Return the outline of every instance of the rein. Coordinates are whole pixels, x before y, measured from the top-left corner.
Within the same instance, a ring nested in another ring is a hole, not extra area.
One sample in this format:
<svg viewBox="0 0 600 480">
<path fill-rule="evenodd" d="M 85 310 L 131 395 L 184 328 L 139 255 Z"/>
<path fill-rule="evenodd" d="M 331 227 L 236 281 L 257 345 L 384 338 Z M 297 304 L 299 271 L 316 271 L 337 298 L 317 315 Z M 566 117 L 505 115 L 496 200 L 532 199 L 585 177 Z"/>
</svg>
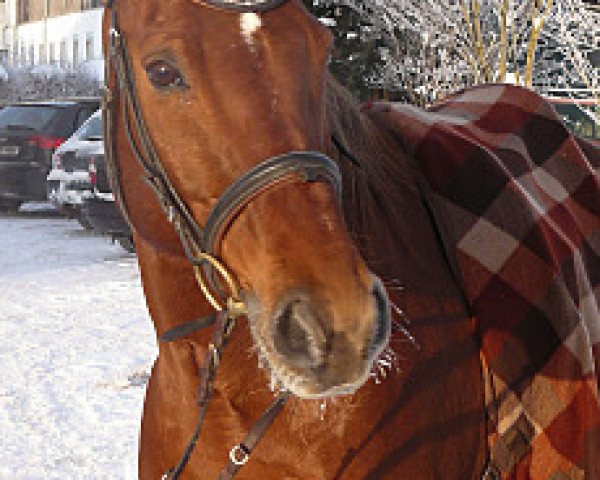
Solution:
<svg viewBox="0 0 600 480">
<path fill-rule="evenodd" d="M 121 108 L 128 143 L 144 173 L 145 179 L 154 192 L 168 220 L 177 232 L 187 259 L 193 267 L 196 279 L 203 294 L 217 312 L 212 315 L 177 326 L 165 332 L 159 339 L 164 342 L 176 341 L 200 329 L 214 325 L 214 331 L 199 372 L 200 378 L 198 397 L 199 414 L 195 430 L 178 464 L 165 472 L 161 480 L 177 480 L 184 470 L 197 443 L 213 392 L 215 379 L 221 356 L 238 318 L 244 316 L 246 311 L 236 278 L 218 257 L 220 243 L 227 230 L 244 208 L 256 198 L 269 189 L 293 182 L 312 182 L 325 180 L 333 187 L 337 196 L 341 199 L 341 175 L 335 162 L 321 152 L 307 151 L 290 152 L 267 159 L 250 170 L 227 188 L 211 211 L 204 227 L 197 224 L 189 208 L 174 187 L 152 143 L 136 91 L 132 66 L 125 39 L 118 24 L 115 0 L 108 0 L 107 7 L 112 15 L 109 36 L 109 49 L 105 69 L 106 83 L 103 94 L 103 122 L 107 167 L 115 195 L 129 225 L 133 228 L 123 190 L 119 166 L 116 160 L 116 130 L 117 108 Z M 285 391 L 280 393 L 249 431 L 244 440 L 230 451 L 228 463 L 219 475 L 218 480 L 231 480 L 248 460 L 251 453 L 283 408 L 291 393 Z M 206 3 L 214 6 L 239 11 L 261 11 L 276 7 L 285 0 L 259 0 L 223 1 L 213 0 Z M 228 293 L 224 292 L 219 283 L 227 285 Z M 111 89 L 110 81 L 116 81 L 116 89 Z M 217 282 L 217 273 L 222 282 Z"/>
</svg>

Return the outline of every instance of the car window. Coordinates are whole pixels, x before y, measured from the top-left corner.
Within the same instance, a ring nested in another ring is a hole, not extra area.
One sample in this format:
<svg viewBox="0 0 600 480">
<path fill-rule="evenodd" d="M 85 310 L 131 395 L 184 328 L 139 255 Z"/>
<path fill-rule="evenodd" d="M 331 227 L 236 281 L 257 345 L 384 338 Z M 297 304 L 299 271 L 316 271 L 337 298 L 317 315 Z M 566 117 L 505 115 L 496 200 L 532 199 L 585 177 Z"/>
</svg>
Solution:
<svg viewBox="0 0 600 480">
<path fill-rule="evenodd" d="M 38 131 L 42 130 L 46 126 L 60 113 L 61 108 L 57 107 L 34 105 L 20 106 L 8 106 L 0 111 L 0 128 L 7 128 L 24 127 L 34 129 Z"/>
<path fill-rule="evenodd" d="M 590 106 L 583 106 L 574 104 L 552 103 L 557 112 L 563 119 L 568 127 L 577 135 L 584 138 L 600 139 L 600 125 L 594 117 L 598 117 L 600 111 Z"/>
<path fill-rule="evenodd" d="M 75 121 L 75 128 L 79 128 L 87 119 L 89 117 L 88 112 L 87 110 L 83 108 L 79 108 L 76 114 Z"/>
<path fill-rule="evenodd" d="M 76 113 L 76 109 L 72 106 L 63 107 L 61 114 L 56 116 L 46 127 L 45 130 L 50 134 L 60 137 L 67 138 L 75 131 L 74 124 Z"/>
<path fill-rule="evenodd" d="M 79 128 L 89 117 L 95 113 L 98 108 L 98 105 L 82 104 L 77 112 L 76 123 L 76 128 Z"/>
<path fill-rule="evenodd" d="M 102 120 L 100 115 L 94 115 L 87 120 L 80 128 L 77 133 L 78 138 L 82 139 L 91 138 L 102 138 L 103 134 L 102 124 Z"/>
</svg>

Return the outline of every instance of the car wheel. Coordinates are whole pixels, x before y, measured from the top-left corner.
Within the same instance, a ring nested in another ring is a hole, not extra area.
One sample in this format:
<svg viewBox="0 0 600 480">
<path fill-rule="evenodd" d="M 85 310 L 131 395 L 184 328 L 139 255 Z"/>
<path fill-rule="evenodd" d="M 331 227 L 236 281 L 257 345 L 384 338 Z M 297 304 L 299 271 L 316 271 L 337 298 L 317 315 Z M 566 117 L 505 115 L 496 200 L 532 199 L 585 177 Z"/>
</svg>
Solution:
<svg viewBox="0 0 600 480">
<path fill-rule="evenodd" d="M 62 215 L 63 215 L 69 219 L 77 219 L 81 214 L 78 209 L 70 205 L 64 204 L 60 205 L 57 206 L 57 207 Z"/>
<path fill-rule="evenodd" d="M 116 239 L 119 244 L 128 252 L 131 253 L 135 253 L 135 244 L 134 244 L 132 236 L 128 236 L 124 237 L 117 237 Z"/>
<path fill-rule="evenodd" d="M 23 202 L 16 200 L 0 200 L 0 212 L 7 213 L 16 213 Z"/>
<path fill-rule="evenodd" d="M 93 230 L 93 226 L 89 221 L 85 215 L 81 213 L 80 212 L 78 216 L 77 214 L 77 219 L 80 225 L 86 230 Z"/>
</svg>

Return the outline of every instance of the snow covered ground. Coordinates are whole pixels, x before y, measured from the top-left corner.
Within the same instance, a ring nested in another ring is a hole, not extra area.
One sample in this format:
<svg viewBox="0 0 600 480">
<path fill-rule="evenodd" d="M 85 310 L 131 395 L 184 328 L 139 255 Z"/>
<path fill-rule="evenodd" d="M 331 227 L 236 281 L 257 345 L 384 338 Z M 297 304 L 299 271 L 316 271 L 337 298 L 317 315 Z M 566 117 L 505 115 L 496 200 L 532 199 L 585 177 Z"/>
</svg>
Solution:
<svg viewBox="0 0 600 480">
<path fill-rule="evenodd" d="M 136 455 L 139 424 L 147 375 L 156 354 L 153 331 L 144 303 L 136 259 L 106 238 L 94 236 L 82 229 L 77 222 L 32 212 L 29 217 L 21 215 L 0 217 L 0 480 L 93 479 L 136 479 Z"/>
</svg>

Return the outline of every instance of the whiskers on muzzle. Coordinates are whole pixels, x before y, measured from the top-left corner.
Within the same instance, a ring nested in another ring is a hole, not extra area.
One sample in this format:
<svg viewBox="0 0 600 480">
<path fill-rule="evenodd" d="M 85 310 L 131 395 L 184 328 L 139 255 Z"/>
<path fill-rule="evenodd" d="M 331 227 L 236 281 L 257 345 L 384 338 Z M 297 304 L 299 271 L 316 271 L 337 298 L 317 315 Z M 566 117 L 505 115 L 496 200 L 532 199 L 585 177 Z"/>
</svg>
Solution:
<svg viewBox="0 0 600 480">
<path fill-rule="evenodd" d="M 383 284 L 379 278 L 373 276 L 373 284 L 371 294 L 375 300 L 376 310 L 376 316 L 374 328 L 374 333 L 369 350 L 369 357 L 372 361 L 379 356 L 384 349 L 388 345 L 391 333 L 391 304 Z"/>
<path fill-rule="evenodd" d="M 270 318 L 250 316 L 253 335 L 263 364 L 267 365 L 280 388 L 286 389 L 303 398 L 321 398 L 352 393 L 368 380 L 374 362 L 388 344 L 390 336 L 390 304 L 382 283 L 374 276 L 371 289 L 357 305 L 363 310 L 357 309 L 355 317 L 347 313 L 342 322 L 334 316 L 336 311 L 353 312 L 352 304 L 342 307 L 321 302 L 316 296 L 303 292 L 295 292 L 288 295 L 281 301 Z M 268 322 L 266 328 L 259 322 Z"/>
</svg>

